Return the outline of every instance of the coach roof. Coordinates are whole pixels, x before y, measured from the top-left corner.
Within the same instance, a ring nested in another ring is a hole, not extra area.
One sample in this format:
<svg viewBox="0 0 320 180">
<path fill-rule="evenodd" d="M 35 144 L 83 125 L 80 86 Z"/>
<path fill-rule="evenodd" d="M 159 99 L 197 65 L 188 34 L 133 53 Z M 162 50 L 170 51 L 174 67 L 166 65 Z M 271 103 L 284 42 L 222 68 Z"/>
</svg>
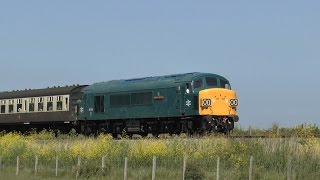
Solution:
<svg viewBox="0 0 320 180">
<path fill-rule="evenodd" d="M 2 92 L 0 94 L 0 99 L 9 99 L 20 98 L 33 97 L 48 96 L 57 95 L 61 95 L 70 94 L 72 90 L 73 90 L 79 87 L 83 87 L 84 86 L 77 85 L 73 85 L 71 86 L 61 87 L 57 87 L 41 89 L 23 90 L 18 91 Z"/>
</svg>

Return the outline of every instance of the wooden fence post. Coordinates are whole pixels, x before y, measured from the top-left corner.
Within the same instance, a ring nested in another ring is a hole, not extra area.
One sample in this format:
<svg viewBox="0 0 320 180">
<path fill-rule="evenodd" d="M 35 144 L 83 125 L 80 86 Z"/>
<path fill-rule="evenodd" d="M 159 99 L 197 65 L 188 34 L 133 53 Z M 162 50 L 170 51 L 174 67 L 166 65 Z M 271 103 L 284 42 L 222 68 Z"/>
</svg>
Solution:
<svg viewBox="0 0 320 180">
<path fill-rule="evenodd" d="M 19 175 L 19 156 L 17 156 L 17 164 L 16 171 L 16 175 Z"/>
<path fill-rule="evenodd" d="M 81 159 L 79 155 L 78 157 L 77 170 L 76 174 L 76 178 L 78 178 L 80 174 L 81 164 Z"/>
<path fill-rule="evenodd" d="M 187 163 L 187 156 L 184 156 L 183 163 L 183 175 L 182 179 L 185 180 L 185 176 Z"/>
<path fill-rule="evenodd" d="M 292 178 L 291 179 L 292 171 L 292 161 L 291 157 L 288 158 L 287 171 L 287 180 L 291 180 Z"/>
<path fill-rule="evenodd" d="M 35 159 L 35 175 L 37 175 L 38 165 L 38 156 L 36 156 Z"/>
<path fill-rule="evenodd" d="M 252 180 L 253 164 L 253 156 L 250 156 L 250 160 L 249 171 L 249 180 Z"/>
<path fill-rule="evenodd" d="M 156 170 L 156 156 L 153 156 L 153 160 L 152 173 L 152 180 L 155 180 Z"/>
<path fill-rule="evenodd" d="M 216 175 L 216 180 L 219 180 L 220 178 L 220 157 L 217 158 L 217 162 Z"/>
<path fill-rule="evenodd" d="M 56 156 L 56 162 L 55 175 L 57 178 L 58 174 L 58 159 L 59 161 L 58 156 Z"/>
<path fill-rule="evenodd" d="M 102 157 L 102 163 L 101 161 L 102 165 L 101 163 L 102 172 L 106 171 L 105 170 L 105 156 Z"/>
<path fill-rule="evenodd" d="M 127 180 L 127 173 L 128 163 L 128 159 L 129 158 L 125 157 L 124 171 L 124 180 Z"/>
</svg>

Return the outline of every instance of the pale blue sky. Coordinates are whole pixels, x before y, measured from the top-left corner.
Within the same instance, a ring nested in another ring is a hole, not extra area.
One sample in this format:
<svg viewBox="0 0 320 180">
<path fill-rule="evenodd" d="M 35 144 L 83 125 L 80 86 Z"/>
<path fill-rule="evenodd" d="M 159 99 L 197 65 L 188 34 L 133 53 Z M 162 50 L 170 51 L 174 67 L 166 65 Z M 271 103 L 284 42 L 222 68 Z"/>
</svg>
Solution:
<svg viewBox="0 0 320 180">
<path fill-rule="evenodd" d="M 240 126 L 270 127 L 275 122 L 283 126 L 290 126 L 305 122 L 320 123 L 319 117 L 320 107 L 320 84 L 318 79 L 320 75 L 320 1 L 269 0 L 265 1 L 203 1 L 188 0 L 174 1 L 170 0 L 152 1 L 82 1 L 78 0 L 70 1 L 29 0 L 25 1 L 0 1 L 0 91 L 30 88 L 39 88 L 70 84 L 89 84 L 107 80 L 190 72 L 206 72 L 220 74 L 229 79 L 240 100 Z"/>
</svg>

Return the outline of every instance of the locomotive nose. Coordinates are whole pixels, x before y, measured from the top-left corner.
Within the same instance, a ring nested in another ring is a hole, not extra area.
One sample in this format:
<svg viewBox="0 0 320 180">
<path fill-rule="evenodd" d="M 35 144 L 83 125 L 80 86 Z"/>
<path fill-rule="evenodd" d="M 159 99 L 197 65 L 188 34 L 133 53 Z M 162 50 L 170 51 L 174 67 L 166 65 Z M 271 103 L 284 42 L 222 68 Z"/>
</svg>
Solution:
<svg viewBox="0 0 320 180">
<path fill-rule="evenodd" d="M 239 103 L 236 95 L 235 91 L 227 89 L 219 88 L 213 88 L 209 89 L 206 89 L 199 92 L 199 114 L 202 115 L 220 116 L 224 116 L 233 117 L 234 121 L 238 121 L 239 118 L 237 112 L 237 107 Z"/>
</svg>

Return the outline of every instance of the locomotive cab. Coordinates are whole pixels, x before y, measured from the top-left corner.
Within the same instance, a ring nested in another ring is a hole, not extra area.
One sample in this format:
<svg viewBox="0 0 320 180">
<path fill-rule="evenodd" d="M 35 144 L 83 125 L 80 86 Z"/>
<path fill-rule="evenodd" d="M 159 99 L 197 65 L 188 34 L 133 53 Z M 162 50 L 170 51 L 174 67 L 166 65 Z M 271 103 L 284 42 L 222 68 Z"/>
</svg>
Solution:
<svg viewBox="0 0 320 180">
<path fill-rule="evenodd" d="M 194 94 L 198 94 L 198 109 L 202 124 L 200 128 L 210 131 L 215 131 L 227 133 L 234 128 L 234 122 L 236 122 L 240 119 L 237 113 L 237 107 L 239 103 L 237 97 L 236 92 L 230 88 L 231 86 L 228 80 L 222 77 L 212 76 L 207 76 L 205 77 L 197 78 L 193 80 L 191 84 Z"/>
</svg>

